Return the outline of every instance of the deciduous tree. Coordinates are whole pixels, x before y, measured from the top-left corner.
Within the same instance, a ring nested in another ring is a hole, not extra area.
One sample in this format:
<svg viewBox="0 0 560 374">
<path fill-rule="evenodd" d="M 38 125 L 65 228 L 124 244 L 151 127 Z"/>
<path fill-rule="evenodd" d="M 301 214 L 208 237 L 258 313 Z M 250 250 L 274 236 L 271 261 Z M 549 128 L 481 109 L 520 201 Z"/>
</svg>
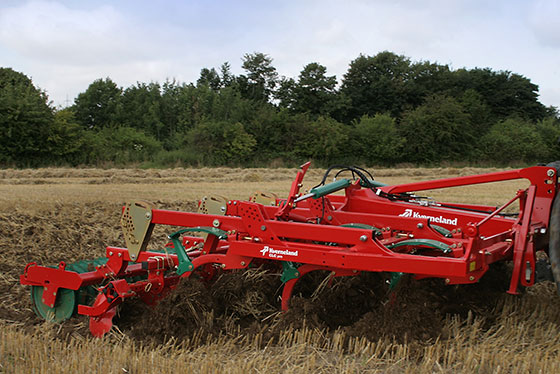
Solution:
<svg viewBox="0 0 560 374">
<path fill-rule="evenodd" d="M 10 68 L 0 68 L 0 163 L 14 163 L 20 165 L 35 165 L 48 162 L 48 146 L 47 141 L 51 132 L 54 118 L 52 109 L 49 105 L 47 95 L 42 91 L 36 88 L 27 76 Z"/>
<path fill-rule="evenodd" d="M 110 126 L 114 124 L 117 117 L 117 107 L 123 90 L 117 86 L 109 77 L 105 79 L 98 79 L 89 85 L 85 92 L 79 94 L 75 101 L 74 109 L 77 121 L 83 126 L 88 129 L 98 129 Z"/>
</svg>

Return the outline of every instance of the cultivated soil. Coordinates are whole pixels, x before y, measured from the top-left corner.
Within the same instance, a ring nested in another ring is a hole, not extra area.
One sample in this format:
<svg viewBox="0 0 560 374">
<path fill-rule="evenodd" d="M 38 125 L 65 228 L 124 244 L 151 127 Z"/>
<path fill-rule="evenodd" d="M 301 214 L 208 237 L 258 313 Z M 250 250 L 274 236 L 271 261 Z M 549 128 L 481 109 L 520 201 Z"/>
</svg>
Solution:
<svg viewBox="0 0 560 374">
<path fill-rule="evenodd" d="M 505 295 L 511 271 L 510 264 L 504 263 L 493 267 L 476 285 L 447 286 L 441 279 L 416 280 L 405 275 L 394 289 L 389 288 L 390 275 L 382 273 L 363 273 L 357 276 L 332 278 L 328 272 L 314 272 L 305 276 L 297 283 L 288 313 L 280 313 L 281 274 L 263 267 L 221 273 L 210 283 L 193 278 L 182 281 L 176 289 L 155 307 L 150 307 L 137 300 L 124 303 L 113 321 L 120 336 L 142 345 L 176 344 L 187 340 L 191 349 L 227 337 L 233 339 L 256 337 L 256 349 L 281 344 L 287 330 L 309 329 L 320 332 L 325 340 L 342 333 L 347 341 L 356 338 L 372 342 L 387 341 L 406 345 L 409 358 L 420 360 L 427 347 L 456 338 L 450 320 L 462 325 L 478 321 L 479 333 L 500 330 L 503 323 L 502 311 L 520 308 L 519 313 L 529 315 L 545 304 L 546 312 L 541 312 L 542 323 L 551 324 L 557 329 L 560 322 L 560 300 L 551 283 L 542 283 L 520 296 Z M 29 261 L 47 265 L 102 257 L 106 245 L 124 246 L 119 224 L 120 206 L 136 192 L 140 190 L 140 198 L 151 198 L 159 208 L 188 211 L 196 210 L 196 199 L 181 197 L 231 183 L 234 187 L 231 198 L 245 197 L 249 188 L 266 189 L 267 181 L 277 190 L 281 184 L 288 191 L 294 170 L 225 169 L 200 171 L 176 170 L 165 172 L 134 170 L 90 170 L 49 169 L 44 171 L 1 171 L 0 187 L 0 322 L 32 335 L 45 323 L 33 313 L 28 288 L 19 284 L 19 276 Z M 89 336 L 86 317 L 77 317 L 63 323 L 56 331 L 57 339 L 67 340 Z M 160 248 L 165 244 L 167 231 L 157 227 L 151 247 Z M 417 179 L 461 174 L 451 169 L 446 173 L 427 169 L 424 175 L 415 175 Z M 414 170 L 408 172 L 396 171 L 393 176 L 387 171 L 386 179 L 404 182 Z M 485 196 L 487 200 L 508 200 L 502 190 L 494 196 Z M 458 200 L 468 201 L 472 196 L 458 192 Z M 153 199 L 161 187 L 163 198 Z M 515 190 L 518 185 L 507 185 L 505 189 Z M 318 171 L 309 181 L 317 182 Z M 558 357 L 558 349 L 551 352 Z"/>
</svg>

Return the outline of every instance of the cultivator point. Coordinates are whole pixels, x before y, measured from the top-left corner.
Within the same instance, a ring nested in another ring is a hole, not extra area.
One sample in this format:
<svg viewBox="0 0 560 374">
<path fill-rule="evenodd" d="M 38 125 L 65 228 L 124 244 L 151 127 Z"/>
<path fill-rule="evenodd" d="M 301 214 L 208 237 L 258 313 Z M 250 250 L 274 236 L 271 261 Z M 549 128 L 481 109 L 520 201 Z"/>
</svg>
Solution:
<svg viewBox="0 0 560 374">
<path fill-rule="evenodd" d="M 287 198 L 281 199 L 272 194 L 257 192 L 248 201 L 232 200 L 218 196 L 202 198 L 197 213 L 161 210 L 141 201 L 128 203 L 124 206 L 121 221 L 127 248 L 107 247 L 105 258 L 66 265 L 63 261 L 56 267 L 39 266 L 35 263 L 28 264 L 20 278 L 22 284 L 31 286 L 32 301 L 37 314 L 49 321 L 61 322 L 76 313 L 89 316 L 91 333 L 100 337 L 110 330 L 117 306 L 129 298 L 137 297 L 152 306 L 178 284 L 181 278 L 195 276 L 210 282 L 220 272 L 267 264 L 265 268 L 278 275 L 284 284 L 281 305 L 286 311 L 295 285 L 306 273 L 319 270 L 328 271 L 334 276 L 354 276 L 364 271 L 390 273 L 390 288 L 394 287 L 402 274 L 407 273 L 417 278 L 442 278 L 448 284 L 476 283 L 495 261 L 513 261 L 513 269 L 508 292 L 516 295 L 520 286 L 531 286 L 536 282 L 536 269 L 552 269 L 543 278 L 555 279 L 560 288 L 560 188 L 558 174 L 560 161 L 549 165 L 478 175 L 396 185 L 386 185 L 375 181 L 365 170 L 354 167 L 339 168 L 353 176 L 325 184 L 333 168 L 329 169 L 320 183 L 305 193 L 299 192 L 309 163 L 304 164 L 296 176 Z M 531 184 L 500 207 L 440 202 L 415 194 L 419 191 L 510 180 L 525 179 Z M 169 234 L 169 244 L 160 251 L 146 249 L 155 225 L 178 226 L 182 229 Z M 536 251 L 546 252 L 552 266 L 537 266 Z"/>
</svg>

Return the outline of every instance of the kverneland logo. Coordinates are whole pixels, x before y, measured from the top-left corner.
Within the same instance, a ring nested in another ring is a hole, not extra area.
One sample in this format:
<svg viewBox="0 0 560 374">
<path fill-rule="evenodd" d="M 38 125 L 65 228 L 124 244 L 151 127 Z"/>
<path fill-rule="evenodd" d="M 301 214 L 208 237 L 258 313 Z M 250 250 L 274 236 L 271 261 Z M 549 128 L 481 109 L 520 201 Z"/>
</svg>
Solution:
<svg viewBox="0 0 560 374">
<path fill-rule="evenodd" d="M 445 218 L 442 216 L 437 217 L 433 216 L 424 215 L 412 210 L 413 209 L 406 209 L 403 213 L 399 215 L 400 217 L 415 218 L 429 219 L 432 222 L 436 223 L 440 223 L 452 225 L 457 225 L 458 218 L 451 219 L 449 218 Z"/>
<path fill-rule="evenodd" d="M 273 258 L 282 258 L 286 255 L 291 256 L 298 256 L 298 251 L 282 250 L 276 250 L 271 247 L 267 246 L 264 246 L 260 251 L 262 254 L 262 256 L 267 256 Z"/>
</svg>

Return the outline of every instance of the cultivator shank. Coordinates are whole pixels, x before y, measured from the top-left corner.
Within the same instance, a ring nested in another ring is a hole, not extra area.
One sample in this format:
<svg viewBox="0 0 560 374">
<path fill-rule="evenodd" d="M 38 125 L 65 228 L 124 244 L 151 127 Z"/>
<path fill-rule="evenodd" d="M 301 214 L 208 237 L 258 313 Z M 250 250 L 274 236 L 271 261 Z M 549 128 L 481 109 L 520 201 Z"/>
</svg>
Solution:
<svg viewBox="0 0 560 374">
<path fill-rule="evenodd" d="M 476 283 L 495 261 L 513 261 L 513 270 L 508 293 L 517 294 L 519 286 L 530 286 L 535 283 L 536 251 L 545 250 L 552 259 L 560 258 L 559 227 L 560 217 L 550 217 L 560 212 L 558 173 L 556 167 L 537 167 L 471 176 L 389 186 L 374 181 L 370 174 L 359 168 L 346 168 L 354 177 L 324 184 L 329 170 L 320 184 L 305 193 L 300 192 L 304 176 L 309 166 L 307 162 L 298 173 L 286 199 L 259 192 L 246 201 L 214 197 L 203 198 L 198 213 L 161 210 L 143 202 L 125 204 L 121 221 L 128 248 L 107 247 L 106 258 L 90 262 L 89 270 L 82 262 L 66 266 L 62 261 L 56 269 L 28 263 L 20 282 L 32 286 L 32 296 L 36 311 L 47 320 L 61 321 L 76 313 L 90 316 L 90 329 L 95 336 L 101 336 L 111 328 L 116 307 L 130 297 L 138 297 L 148 304 L 154 304 L 176 286 L 181 278 L 195 276 L 209 281 L 219 272 L 265 264 L 280 276 L 283 283 L 282 309 L 287 309 L 296 282 L 309 272 L 320 270 L 332 272 L 333 276 L 353 276 L 363 271 L 392 273 L 394 283 L 402 273 L 412 274 L 417 278 L 443 278 L 447 284 Z M 438 202 L 413 194 L 419 191 L 509 180 L 526 179 L 530 184 L 528 188 L 520 191 L 501 207 Z M 154 225 L 178 226 L 182 228 L 169 235 L 169 244 L 161 251 L 147 250 L 149 239 Z M 515 213 L 504 213 L 514 206 L 519 207 Z M 333 194 L 343 189 L 345 195 Z"/>
</svg>

